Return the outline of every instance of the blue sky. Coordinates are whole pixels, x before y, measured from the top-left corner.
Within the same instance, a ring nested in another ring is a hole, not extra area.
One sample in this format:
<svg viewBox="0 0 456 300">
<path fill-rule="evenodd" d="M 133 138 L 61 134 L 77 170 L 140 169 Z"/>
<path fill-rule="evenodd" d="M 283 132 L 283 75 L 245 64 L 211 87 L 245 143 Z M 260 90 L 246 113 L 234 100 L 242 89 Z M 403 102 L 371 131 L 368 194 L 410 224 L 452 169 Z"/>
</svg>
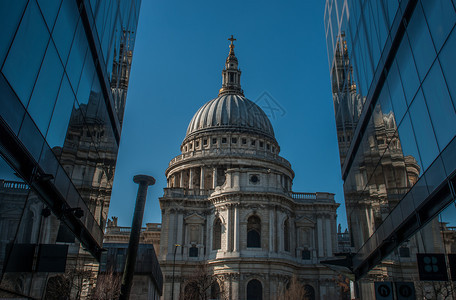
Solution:
<svg viewBox="0 0 456 300">
<path fill-rule="evenodd" d="M 140 173 L 155 176 L 156 184 L 149 189 L 143 223 L 162 221 L 158 198 L 163 195 L 163 189 L 166 185 L 165 171 L 171 159 L 180 154 L 179 149 L 189 122 L 196 111 L 206 102 L 216 97 L 221 86 L 221 72 L 229 50 L 227 38 L 232 34 L 237 38 L 235 50 L 242 72 L 241 83 L 246 97 L 256 102 L 266 92 L 269 97 L 260 99 L 259 104 L 270 117 L 283 157 L 290 161 L 295 172 L 293 190 L 299 192 L 335 192 L 337 202 L 343 203 L 343 192 L 339 160 L 323 21 L 324 1 L 146 1 L 142 3 L 134 53 L 122 135 L 115 176 L 109 216 L 119 216 L 119 226 L 130 226 L 138 187 L 132 180 L 133 176 Z M 338 222 L 346 227 L 345 208 L 342 204 L 338 211 Z"/>
</svg>

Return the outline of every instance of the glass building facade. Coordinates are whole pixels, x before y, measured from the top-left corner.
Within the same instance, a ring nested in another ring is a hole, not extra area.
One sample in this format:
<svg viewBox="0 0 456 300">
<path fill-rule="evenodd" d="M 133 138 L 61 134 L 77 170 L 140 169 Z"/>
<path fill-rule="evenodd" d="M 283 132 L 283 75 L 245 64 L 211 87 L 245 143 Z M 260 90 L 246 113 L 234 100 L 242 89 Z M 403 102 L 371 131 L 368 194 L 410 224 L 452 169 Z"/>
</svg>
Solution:
<svg viewBox="0 0 456 300">
<path fill-rule="evenodd" d="M 375 283 L 388 282 L 395 294 L 400 291 L 399 282 L 409 284 L 418 299 L 455 299 L 456 295 L 450 275 L 456 268 L 452 257 L 456 250 L 456 215 L 455 198 L 456 176 L 456 55 L 456 0 L 326 0 L 324 20 L 334 106 L 348 223 L 352 245 L 355 250 L 351 267 L 356 279 L 356 293 L 363 299 L 375 299 Z M 435 273 L 448 275 L 440 278 L 423 276 L 426 271 L 421 260 L 422 255 L 443 262 Z"/>
<path fill-rule="evenodd" d="M 0 22 L 2 30 L 0 39 L 0 297 L 27 297 L 53 299 L 66 299 L 71 292 L 73 297 L 86 296 L 98 267 L 96 262 L 101 257 L 103 232 L 107 216 L 120 137 L 131 63 L 141 0 L 52 0 L 16 0 L 0 2 Z"/>
</svg>

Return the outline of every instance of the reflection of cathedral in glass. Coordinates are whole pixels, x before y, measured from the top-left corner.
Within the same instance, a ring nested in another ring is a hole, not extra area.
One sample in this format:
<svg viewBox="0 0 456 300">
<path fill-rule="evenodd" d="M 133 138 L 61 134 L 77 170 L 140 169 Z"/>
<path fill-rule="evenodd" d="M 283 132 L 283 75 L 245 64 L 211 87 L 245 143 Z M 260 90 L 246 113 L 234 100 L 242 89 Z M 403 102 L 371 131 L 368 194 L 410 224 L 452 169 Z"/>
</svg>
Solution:
<svg viewBox="0 0 456 300">
<path fill-rule="evenodd" d="M 456 212 L 454 187 L 456 183 L 456 139 L 456 91 L 452 83 L 456 79 L 454 54 L 456 47 L 456 14 L 454 1 L 363 1 L 362 5 L 352 1 L 327 0 L 325 7 L 325 29 L 331 77 L 348 223 L 352 244 L 356 253 L 350 261 L 356 281 L 356 296 L 368 299 L 375 297 L 374 282 L 393 282 L 393 292 L 400 290 L 400 284 L 407 284 L 418 299 L 456 299 L 456 293 L 445 270 L 453 268 L 452 258 L 454 246 Z M 442 258 L 440 279 L 422 274 L 426 268 L 421 258 L 432 253 Z"/>
<path fill-rule="evenodd" d="M 81 3 L 74 1 L 17 1 L 0 4 L 0 14 L 15 30 L 2 32 L 2 40 L 9 50 L 0 52 L 0 63 L 8 66 L 1 69 L 0 84 L 2 107 L 0 114 L 0 272 L 0 297 L 26 297 L 50 299 L 85 298 L 89 297 L 97 275 L 99 259 L 102 251 L 103 231 L 106 223 L 124 111 L 140 1 L 123 0 L 114 2 L 106 1 L 93 1 Z"/>
<path fill-rule="evenodd" d="M 355 248 L 359 248 L 377 228 L 396 205 L 402 197 L 418 179 L 420 174 L 420 167 L 415 158 L 411 155 L 404 156 L 398 135 L 396 121 L 391 106 L 381 104 L 377 105 L 372 113 L 372 120 L 367 127 L 362 141 L 363 159 L 358 159 L 353 163 L 351 175 L 344 185 L 347 214 Z M 357 92 L 347 51 L 346 43 L 343 38 L 336 49 L 335 62 L 332 74 L 333 82 L 333 95 L 340 154 L 341 166 L 345 161 L 346 155 L 360 116 L 365 97 L 361 97 Z M 377 165 L 381 157 L 382 161 L 381 166 Z"/>
<path fill-rule="evenodd" d="M 160 202 L 162 213 L 162 226 L 159 255 L 164 276 L 164 295 L 174 294 L 174 300 L 185 294 L 186 299 L 199 299 L 194 296 L 201 284 L 208 284 L 211 288 L 202 293 L 213 299 L 279 299 L 295 274 L 308 299 L 338 299 L 343 293 L 338 285 L 336 273 L 323 266 L 320 261 L 334 256 L 337 251 L 336 232 L 336 204 L 332 193 L 298 193 L 291 191 L 294 173 L 289 162 L 280 156 L 280 148 L 268 117 L 258 105 L 244 97 L 240 82 L 240 71 L 232 42 L 222 75 L 222 86 L 217 97 L 203 105 L 195 114 L 189 124 L 185 138 L 181 146 L 181 154 L 172 159 L 166 172 L 168 185 Z M 202 264 L 208 267 L 202 270 L 212 281 L 198 282 L 199 268 Z"/>
<path fill-rule="evenodd" d="M 361 113 L 363 103 L 365 99 L 361 95 L 356 92 L 356 85 L 353 78 L 353 70 L 350 64 L 346 44 L 344 41 L 343 44 L 339 44 L 337 48 L 334 60 L 335 60 L 334 66 L 332 70 L 332 89 L 335 113 L 336 113 L 336 124 L 337 130 L 341 164 L 343 164 L 352 138 Z"/>
</svg>

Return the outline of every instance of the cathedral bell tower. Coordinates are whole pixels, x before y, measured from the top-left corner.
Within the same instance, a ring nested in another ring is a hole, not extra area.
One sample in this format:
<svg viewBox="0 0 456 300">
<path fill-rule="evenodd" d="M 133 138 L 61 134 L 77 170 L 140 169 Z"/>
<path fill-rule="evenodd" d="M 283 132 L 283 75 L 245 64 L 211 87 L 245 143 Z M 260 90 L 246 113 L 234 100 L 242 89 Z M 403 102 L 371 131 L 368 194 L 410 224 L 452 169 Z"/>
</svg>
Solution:
<svg viewBox="0 0 456 300">
<path fill-rule="evenodd" d="M 237 39 L 235 39 L 232 34 L 231 37 L 227 40 L 231 41 L 229 54 L 226 60 L 225 67 L 222 72 L 222 87 L 219 91 L 219 96 L 226 94 L 236 94 L 244 96 L 243 91 L 241 88 L 240 81 L 241 72 L 238 68 L 238 61 L 235 55 L 234 50 L 234 46 L 233 42 Z"/>
</svg>

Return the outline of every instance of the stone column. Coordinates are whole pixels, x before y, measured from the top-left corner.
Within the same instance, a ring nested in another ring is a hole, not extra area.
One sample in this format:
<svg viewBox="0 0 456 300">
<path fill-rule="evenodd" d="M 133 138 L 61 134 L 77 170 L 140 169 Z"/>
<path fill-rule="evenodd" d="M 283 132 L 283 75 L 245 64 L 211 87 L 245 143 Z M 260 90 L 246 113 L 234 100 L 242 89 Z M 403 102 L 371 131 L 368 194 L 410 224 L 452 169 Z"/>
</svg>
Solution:
<svg viewBox="0 0 456 300">
<path fill-rule="evenodd" d="M 327 257 L 331 257 L 333 253 L 332 252 L 332 237 L 331 222 L 329 218 L 329 217 L 325 219 L 325 225 L 326 243 L 326 255 Z"/>
<path fill-rule="evenodd" d="M 278 252 L 278 241 L 277 237 L 278 223 L 277 208 L 275 205 L 274 209 L 273 218 L 273 229 L 274 233 L 273 238 L 273 250 L 274 252 Z"/>
<path fill-rule="evenodd" d="M 233 250 L 234 252 L 238 252 L 239 250 L 239 236 L 240 232 L 239 227 L 239 209 L 237 205 L 234 208 L 234 246 Z"/>
<path fill-rule="evenodd" d="M 174 285 L 173 297 L 176 298 L 171 300 L 173 300 L 178 299 L 181 286 L 180 286 L 181 284 L 176 277 L 176 281 Z M 180 276 L 179 277 L 180 279 Z"/>
<path fill-rule="evenodd" d="M 185 260 L 188 258 L 189 252 L 190 237 L 190 226 L 186 225 L 188 226 L 184 226 L 184 231 L 183 229 L 184 234 L 183 243 L 179 243 L 182 247 L 181 246 L 182 252 L 182 259 Z"/>
<path fill-rule="evenodd" d="M 168 228 L 167 232 L 168 240 L 168 249 L 167 254 L 172 260 L 172 256 L 174 249 L 175 240 L 174 236 L 175 230 L 175 225 L 176 215 L 175 211 L 173 211 L 169 213 Z"/>
<path fill-rule="evenodd" d="M 193 189 L 194 188 L 193 184 L 193 180 L 194 172 L 193 168 L 190 168 L 189 173 L 189 189 Z"/>
<path fill-rule="evenodd" d="M 275 234 L 277 249 L 276 247 L 276 252 L 279 252 L 284 250 L 284 246 L 283 239 L 284 235 L 283 224 L 281 221 L 279 224 L 278 220 L 281 219 L 282 212 L 276 212 L 276 234 Z"/>
<path fill-rule="evenodd" d="M 206 253 L 208 258 L 212 250 L 212 231 L 214 219 L 212 211 L 208 216 L 207 219 L 207 242 L 206 240 L 207 249 Z"/>
<path fill-rule="evenodd" d="M 213 169 L 213 189 L 215 189 L 217 185 L 217 169 L 215 166 Z"/>
<path fill-rule="evenodd" d="M 198 256 L 200 258 L 204 257 L 203 256 L 204 248 L 204 238 L 203 240 L 204 234 L 204 227 L 202 223 L 200 226 L 200 238 L 198 242 L 201 246 L 199 249 Z"/>
<path fill-rule="evenodd" d="M 233 233 L 232 232 L 232 219 L 233 217 L 232 206 L 229 206 L 227 209 L 227 222 L 226 227 L 227 225 L 226 244 L 226 251 L 228 252 L 232 250 L 232 247 L 231 242 Z"/>
<path fill-rule="evenodd" d="M 205 181 L 204 179 L 205 175 L 204 168 L 202 165 L 200 173 L 200 190 L 204 190 L 205 186 L 204 181 Z"/>
<path fill-rule="evenodd" d="M 239 190 L 240 173 L 238 172 L 233 172 L 231 176 L 232 184 L 231 182 L 231 187 L 232 187 L 237 190 Z"/>
<path fill-rule="evenodd" d="M 184 247 L 182 238 L 183 236 L 183 215 L 180 211 L 177 215 L 177 231 L 176 244 L 178 244 L 182 246 L 183 248 L 183 245 Z M 182 255 L 179 253 L 178 252 L 177 257 L 180 259 L 182 259 Z"/>
<path fill-rule="evenodd" d="M 322 228 L 323 224 L 322 221 L 321 216 L 318 216 L 317 219 L 317 229 L 318 247 L 318 257 L 323 257 L 324 255 L 323 236 L 323 232 Z"/>
<path fill-rule="evenodd" d="M 180 174 L 180 181 L 179 186 L 180 188 L 184 188 L 184 171 L 181 171 Z"/>
<path fill-rule="evenodd" d="M 239 299 L 239 283 L 240 277 L 238 274 L 237 276 L 233 276 L 231 286 L 231 298 L 229 299 Z"/>
<path fill-rule="evenodd" d="M 326 283 L 325 283 L 322 281 L 320 281 L 320 297 L 323 299 L 328 299 L 326 298 L 327 294 L 327 287 Z"/>
<path fill-rule="evenodd" d="M 297 243 L 298 238 L 297 237 L 297 230 L 296 226 L 295 219 L 290 218 L 289 220 L 290 224 L 289 223 L 291 234 L 290 248 L 290 252 L 295 258 L 296 256 L 296 249 L 298 244 Z"/>
<path fill-rule="evenodd" d="M 269 251 L 271 254 L 274 250 L 274 212 L 273 208 L 271 208 L 269 212 Z"/>
<path fill-rule="evenodd" d="M 316 241 L 315 228 L 312 228 L 311 233 L 311 246 L 313 250 L 312 251 L 312 257 L 311 255 L 312 260 L 316 261 L 317 256 L 317 252 L 316 245 L 317 245 Z"/>
</svg>

